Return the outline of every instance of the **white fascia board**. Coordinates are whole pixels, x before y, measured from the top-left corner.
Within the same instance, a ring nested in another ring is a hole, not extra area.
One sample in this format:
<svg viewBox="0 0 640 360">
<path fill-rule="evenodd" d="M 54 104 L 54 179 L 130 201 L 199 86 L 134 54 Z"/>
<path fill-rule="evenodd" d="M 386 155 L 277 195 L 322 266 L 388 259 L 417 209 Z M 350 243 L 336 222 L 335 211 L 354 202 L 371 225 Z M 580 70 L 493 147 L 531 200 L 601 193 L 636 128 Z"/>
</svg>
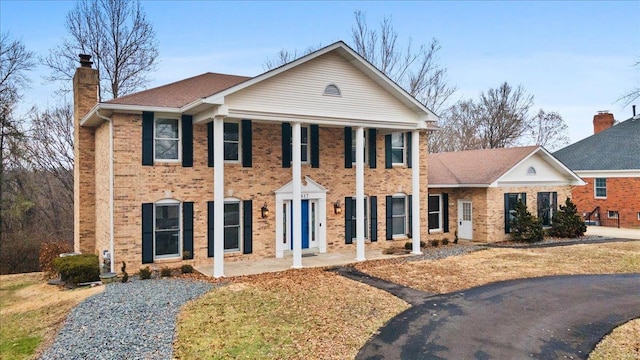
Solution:
<svg viewBox="0 0 640 360">
<path fill-rule="evenodd" d="M 348 61 L 362 71 L 374 81 L 420 115 L 421 120 L 434 122 L 438 120 L 438 116 L 430 110 L 381 72 L 350 48 L 344 42 L 339 41 L 300 58 L 294 61 L 264 73 L 206 98 L 203 101 L 207 103 L 214 102 L 220 97 L 224 97 L 275 76 L 297 66 L 321 56 L 337 49 L 342 50 L 341 56 L 348 54 Z"/>
<path fill-rule="evenodd" d="M 520 187 L 551 186 L 568 186 L 585 185 L 583 184 L 579 184 L 568 181 L 564 182 L 565 181 L 508 181 L 506 182 L 496 182 L 490 185 L 490 187 Z"/>
<path fill-rule="evenodd" d="M 428 183 L 428 188 L 486 188 L 491 186 L 487 184 L 436 184 Z"/>
<path fill-rule="evenodd" d="M 631 169 L 629 170 L 575 170 L 576 174 L 584 178 L 631 178 L 640 177 L 640 169 Z"/>
<path fill-rule="evenodd" d="M 96 126 L 102 123 L 104 120 L 97 116 L 97 112 L 102 110 L 102 115 L 109 116 L 115 112 L 136 114 L 140 114 L 144 111 L 173 114 L 182 114 L 181 108 L 150 106 L 130 105 L 103 103 L 97 103 L 91 110 L 80 122 L 80 126 Z"/>
<path fill-rule="evenodd" d="M 353 127 L 361 126 L 367 128 L 402 130 L 413 130 L 417 129 L 417 125 L 414 121 L 394 122 L 382 121 L 366 119 L 349 119 L 334 117 L 297 114 L 273 113 L 250 111 L 243 110 L 229 109 L 228 118 L 245 119 L 249 119 L 258 121 L 279 122 L 286 122 L 299 121 L 308 124 L 313 124 L 340 127 L 350 126 Z"/>
</svg>

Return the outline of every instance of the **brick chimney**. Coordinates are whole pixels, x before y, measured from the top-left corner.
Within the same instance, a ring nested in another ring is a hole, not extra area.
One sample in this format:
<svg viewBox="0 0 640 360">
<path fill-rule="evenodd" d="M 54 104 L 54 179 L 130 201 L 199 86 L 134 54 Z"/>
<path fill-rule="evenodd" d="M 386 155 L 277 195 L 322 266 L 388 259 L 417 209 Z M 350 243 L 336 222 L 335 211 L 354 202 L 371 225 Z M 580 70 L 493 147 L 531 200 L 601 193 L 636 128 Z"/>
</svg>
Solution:
<svg viewBox="0 0 640 360">
<path fill-rule="evenodd" d="M 609 113 L 608 110 L 598 111 L 598 114 L 594 115 L 593 121 L 594 131 L 594 135 L 609 128 L 613 126 L 614 122 L 614 118 L 613 114 Z"/>
<path fill-rule="evenodd" d="M 89 254 L 95 254 L 96 219 L 95 212 L 95 128 L 80 126 L 80 121 L 98 102 L 99 75 L 97 70 L 92 68 L 91 56 L 81 54 L 80 59 L 80 66 L 76 70 L 73 79 L 74 113 L 74 251 Z"/>
</svg>

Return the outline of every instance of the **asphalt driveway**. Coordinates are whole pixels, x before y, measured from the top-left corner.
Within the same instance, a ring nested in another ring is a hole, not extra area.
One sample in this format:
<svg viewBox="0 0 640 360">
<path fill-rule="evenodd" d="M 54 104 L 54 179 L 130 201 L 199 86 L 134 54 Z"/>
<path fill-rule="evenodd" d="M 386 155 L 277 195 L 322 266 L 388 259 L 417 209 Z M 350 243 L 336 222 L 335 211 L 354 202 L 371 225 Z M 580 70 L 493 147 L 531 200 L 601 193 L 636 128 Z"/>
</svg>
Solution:
<svg viewBox="0 0 640 360">
<path fill-rule="evenodd" d="M 600 340 L 614 328 L 632 319 L 640 317 L 640 274 L 622 274 L 618 275 L 592 275 L 558 276 L 500 282 L 445 295 L 432 296 L 395 317 L 358 352 L 357 359 L 525 359 L 586 358 Z"/>
</svg>

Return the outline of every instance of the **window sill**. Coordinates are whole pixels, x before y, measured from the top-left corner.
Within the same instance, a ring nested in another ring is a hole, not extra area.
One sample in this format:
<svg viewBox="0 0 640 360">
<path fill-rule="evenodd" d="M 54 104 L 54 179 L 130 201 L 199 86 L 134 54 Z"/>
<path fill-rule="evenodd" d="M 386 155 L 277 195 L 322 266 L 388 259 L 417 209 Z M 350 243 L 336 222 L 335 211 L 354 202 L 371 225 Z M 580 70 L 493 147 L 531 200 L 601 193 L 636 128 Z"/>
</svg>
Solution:
<svg viewBox="0 0 640 360">
<path fill-rule="evenodd" d="M 175 255 L 177 256 L 159 257 L 161 258 L 155 257 L 154 259 L 154 263 L 166 263 L 171 262 L 182 261 L 182 256 Z"/>
<path fill-rule="evenodd" d="M 428 234 L 440 234 L 444 233 L 442 229 L 429 229 L 428 232 Z"/>
</svg>

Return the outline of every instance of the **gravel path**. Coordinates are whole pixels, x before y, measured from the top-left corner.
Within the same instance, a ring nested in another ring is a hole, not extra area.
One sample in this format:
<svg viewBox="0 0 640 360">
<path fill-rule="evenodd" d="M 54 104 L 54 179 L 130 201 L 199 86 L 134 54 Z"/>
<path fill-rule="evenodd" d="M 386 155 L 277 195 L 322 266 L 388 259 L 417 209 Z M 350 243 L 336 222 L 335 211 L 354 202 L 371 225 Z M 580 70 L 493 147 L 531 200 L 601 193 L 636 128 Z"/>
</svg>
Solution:
<svg viewBox="0 0 640 360">
<path fill-rule="evenodd" d="M 200 281 L 173 279 L 139 280 L 135 279 L 127 283 L 114 283 L 107 285 L 103 293 L 92 296 L 74 308 L 67 318 L 54 343 L 39 359 L 171 359 L 173 351 L 172 345 L 174 338 L 177 314 L 183 304 L 202 295 L 213 288 L 212 284 Z"/>
</svg>

